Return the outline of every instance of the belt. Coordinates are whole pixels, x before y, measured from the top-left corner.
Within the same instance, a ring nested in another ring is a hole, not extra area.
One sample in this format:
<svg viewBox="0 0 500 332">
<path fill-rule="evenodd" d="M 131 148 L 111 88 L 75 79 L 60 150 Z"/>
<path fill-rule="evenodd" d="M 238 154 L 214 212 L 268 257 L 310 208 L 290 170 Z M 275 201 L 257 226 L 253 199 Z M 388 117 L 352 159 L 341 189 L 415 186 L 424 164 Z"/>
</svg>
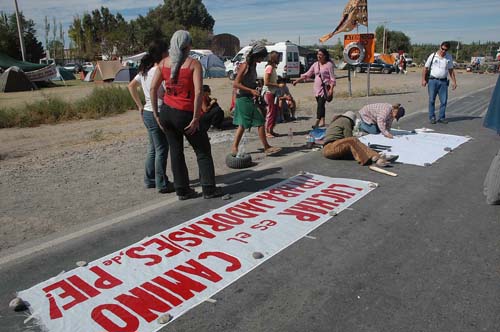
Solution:
<svg viewBox="0 0 500 332">
<path fill-rule="evenodd" d="M 445 81 L 448 79 L 446 78 L 440 78 L 432 77 L 433 76 L 429 77 L 431 80 L 436 80 Z"/>
</svg>

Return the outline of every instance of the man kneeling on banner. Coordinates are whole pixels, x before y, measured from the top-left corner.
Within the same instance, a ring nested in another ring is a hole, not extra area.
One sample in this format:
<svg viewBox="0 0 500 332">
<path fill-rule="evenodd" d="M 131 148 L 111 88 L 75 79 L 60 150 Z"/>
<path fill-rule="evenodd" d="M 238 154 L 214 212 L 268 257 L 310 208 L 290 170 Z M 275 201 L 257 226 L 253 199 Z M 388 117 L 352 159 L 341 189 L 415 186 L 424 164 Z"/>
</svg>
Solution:
<svg viewBox="0 0 500 332">
<path fill-rule="evenodd" d="M 388 103 L 377 103 L 367 105 L 360 109 L 359 112 L 361 120 L 360 130 L 369 134 L 377 134 L 382 133 L 385 137 L 393 139 L 393 136 L 390 132 L 391 127 L 394 120 L 399 121 L 399 119 L 405 115 L 405 109 L 399 103 L 392 105 Z"/>
<path fill-rule="evenodd" d="M 380 154 L 370 148 L 361 142 L 358 138 L 354 137 L 352 133 L 356 119 L 356 114 L 352 111 L 348 111 L 341 115 L 336 115 L 328 127 L 326 131 L 323 148 L 323 156 L 329 159 L 341 159 L 352 156 L 360 165 L 366 165 L 374 163 L 378 166 L 384 167 L 388 166 L 390 162 L 394 162 L 398 157 L 397 155 L 388 155 Z"/>
</svg>

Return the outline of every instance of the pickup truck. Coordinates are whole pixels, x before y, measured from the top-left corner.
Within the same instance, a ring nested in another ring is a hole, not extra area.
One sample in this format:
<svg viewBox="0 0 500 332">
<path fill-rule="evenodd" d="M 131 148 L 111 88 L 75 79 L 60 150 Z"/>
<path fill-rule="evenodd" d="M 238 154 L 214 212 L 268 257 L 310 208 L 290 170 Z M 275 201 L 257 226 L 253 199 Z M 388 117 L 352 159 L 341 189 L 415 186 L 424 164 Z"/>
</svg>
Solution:
<svg viewBox="0 0 500 332">
<path fill-rule="evenodd" d="M 379 59 L 376 59 L 375 62 L 370 64 L 370 72 L 380 72 L 386 74 L 390 74 L 395 70 L 394 66 L 386 63 Z M 359 73 L 366 72 L 368 67 L 368 63 L 360 63 L 360 64 L 352 66 L 355 72 Z"/>
</svg>

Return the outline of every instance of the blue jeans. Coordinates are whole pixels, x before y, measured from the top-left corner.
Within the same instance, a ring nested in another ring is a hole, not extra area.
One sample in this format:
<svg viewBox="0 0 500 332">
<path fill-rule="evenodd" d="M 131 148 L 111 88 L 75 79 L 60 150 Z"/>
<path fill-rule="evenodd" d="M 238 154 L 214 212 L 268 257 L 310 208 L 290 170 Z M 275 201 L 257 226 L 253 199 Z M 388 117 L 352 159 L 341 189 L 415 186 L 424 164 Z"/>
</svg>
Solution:
<svg viewBox="0 0 500 332">
<path fill-rule="evenodd" d="M 144 111 L 143 114 L 144 124 L 148 131 L 149 140 L 147 156 L 146 155 L 144 182 L 147 188 L 152 188 L 156 187 L 158 190 L 165 189 L 168 183 L 168 178 L 166 174 L 166 166 L 169 147 L 164 133 L 156 122 L 152 112 L 148 111 Z"/>
<path fill-rule="evenodd" d="M 379 134 L 380 132 L 379 128 L 378 128 L 377 124 L 368 124 L 361 120 L 360 127 L 361 130 L 367 133 L 372 134 Z"/>
<path fill-rule="evenodd" d="M 435 106 L 436 96 L 439 96 L 440 103 L 439 114 L 439 119 L 445 119 L 445 112 L 447 103 L 448 93 L 448 81 L 444 80 L 430 79 L 428 83 L 429 105 L 429 120 L 435 120 Z"/>
</svg>

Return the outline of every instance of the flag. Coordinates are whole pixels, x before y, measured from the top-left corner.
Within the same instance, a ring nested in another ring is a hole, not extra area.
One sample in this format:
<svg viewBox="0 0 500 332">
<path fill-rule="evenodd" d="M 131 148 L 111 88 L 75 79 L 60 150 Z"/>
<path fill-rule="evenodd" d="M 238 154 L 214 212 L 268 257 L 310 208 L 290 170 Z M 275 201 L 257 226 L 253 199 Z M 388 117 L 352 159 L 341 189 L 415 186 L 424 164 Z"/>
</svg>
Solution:
<svg viewBox="0 0 500 332">
<path fill-rule="evenodd" d="M 348 32 L 353 30 L 359 24 L 363 25 L 368 26 L 368 19 L 367 0 L 349 0 L 349 1 L 344 10 L 340 22 L 333 32 L 326 34 L 318 40 L 323 43 L 332 37 L 336 34 L 342 32 Z"/>
</svg>

